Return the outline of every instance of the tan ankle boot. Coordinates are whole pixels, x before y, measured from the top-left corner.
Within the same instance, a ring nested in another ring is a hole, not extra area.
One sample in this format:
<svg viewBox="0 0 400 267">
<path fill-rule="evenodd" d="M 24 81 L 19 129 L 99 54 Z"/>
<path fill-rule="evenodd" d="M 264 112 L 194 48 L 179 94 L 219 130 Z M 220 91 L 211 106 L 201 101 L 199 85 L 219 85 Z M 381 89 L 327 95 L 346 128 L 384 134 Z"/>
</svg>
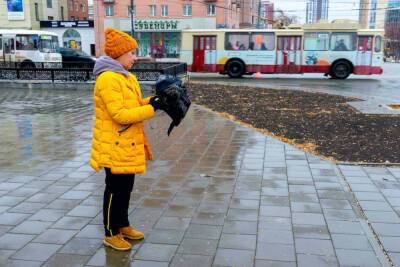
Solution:
<svg viewBox="0 0 400 267">
<path fill-rule="evenodd" d="M 109 237 L 105 236 L 103 241 L 104 245 L 111 247 L 117 250 L 123 251 L 130 250 L 132 247 L 130 243 L 124 239 L 121 233 L 120 234 Z"/>
<path fill-rule="evenodd" d="M 126 227 L 120 228 L 120 232 L 123 236 L 124 237 L 132 240 L 136 240 L 143 239 L 144 237 L 144 233 L 130 226 L 128 226 Z"/>
</svg>

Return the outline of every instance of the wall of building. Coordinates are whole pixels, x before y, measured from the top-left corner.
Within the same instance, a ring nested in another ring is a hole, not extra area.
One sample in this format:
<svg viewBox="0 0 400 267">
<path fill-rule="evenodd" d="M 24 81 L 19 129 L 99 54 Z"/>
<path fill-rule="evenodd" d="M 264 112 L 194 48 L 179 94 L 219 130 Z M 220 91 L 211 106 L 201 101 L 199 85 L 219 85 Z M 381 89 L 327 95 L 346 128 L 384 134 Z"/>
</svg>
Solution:
<svg viewBox="0 0 400 267">
<path fill-rule="evenodd" d="M 87 20 L 89 16 L 88 15 L 88 0 L 68 0 L 68 17 L 69 19 L 78 20 Z"/>
<path fill-rule="evenodd" d="M 216 14 L 208 17 L 205 2 L 199 1 L 178 1 L 154 0 L 135 0 L 135 21 L 142 20 L 148 22 L 159 20 L 172 20 L 177 21 L 179 26 L 175 31 L 193 28 L 198 29 L 224 27 L 229 28 L 239 28 L 240 13 L 236 6 L 232 5 L 231 1 L 220 0 L 207 2 L 207 3 L 226 8 L 216 8 Z M 95 1 L 93 4 L 94 22 L 96 38 L 96 55 L 102 55 L 104 44 L 104 29 L 109 26 L 125 31 L 130 32 L 131 28 L 130 18 L 128 12 L 130 4 L 130 0 L 111 0 L 112 3 L 101 1 Z M 183 4 L 192 4 L 192 16 L 183 16 Z M 105 5 L 113 6 L 114 10 L 113 16 L 105 17 Z M 165 17 L 161 16 L 161 5 L 168 5 L 168 16 Z M 156 5 L 156 16 L 150 16 L 150 5 Z"/>
<path fill-rule="evenodd" d="M 380 29 L 384 28 L 385 20 L 386 9 L 388 2 L 388 0 L 361 0 L 360 3 L 359 22 L 362 28 L 371 28 Z"/>
<path fill-rule="evenodd" d="M 23 7 L 24 13 L 24 19 L 22 20 L 9 20 L 8 17 L 7 5 L 7 1 L 0 1 L 0 28 L 9 29 L 17 28 L 22 29 L 33 29 L 38 28 L 38 23 L 32 22 L 32 18 L 35 19 L 34 15 L 34 11 L 32 14 L 33 7 L 33 3 L 32 0 L 25 0 L 23 3 L 24 9 Z"/>
<path fill-rule="evenodd" d="M 49 8 L 47 5 L 47 0 L 42 0 L 43 14 L 43 18 L 42 16 L 41 20 L 61 20 L 61 5 L 62 7 L 65 3 L 64 1 L 56 0 L 51 0 L 52 2 L 52 7 Z M 65 5 L 64 7 L 64 12 L 67 7 Z M 52 17 L 52 19 L 48 18 L 51 17 Z"/>
<path fill-rule="evenodd" d="M 62 20 L 61 10 L 61 6 L 64 6 L 64 18 L 67 18 L 66 0 L 52 0 L 52 8 L 47 8 L 47 0 L 24 0 L 24 20 L 9 20 L 7 10 L 7 1 L 0 1 L 0 28 L 13 29 L 13 28 L 24 29 L 40 29 L 40 20 L 48 20 L 49 16 L 53 17 L 53 20 Z M 38 6 L 38 10 L 39 20 L 37 20 L 35 12 L 35 4 L 39 5 Z"/>
<path fill-rule="evenodd" d="M 329 2 L 328 0 L 308 0 L 306 8 L 306 23 L 315 23 L 321 21 L 326 21 L 328 20 Z"/>
</svg>

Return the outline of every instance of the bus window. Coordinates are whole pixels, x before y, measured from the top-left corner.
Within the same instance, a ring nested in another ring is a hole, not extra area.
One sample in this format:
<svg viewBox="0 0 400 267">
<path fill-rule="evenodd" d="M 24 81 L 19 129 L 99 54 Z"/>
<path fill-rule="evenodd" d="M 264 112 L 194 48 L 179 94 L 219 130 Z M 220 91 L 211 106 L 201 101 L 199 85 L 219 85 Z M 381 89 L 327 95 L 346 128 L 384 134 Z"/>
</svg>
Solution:
<svg viewBox="0 0 400 267">
<path fill-rule="evenodd" d="M 331 36 L 330 47 L 331 51 L 355 51 L 356 49 L 356 34 L 354 33 L 337 33 L 335 32 L 331 34 Z"/>
<path fill-rule="evenodd" d="M 375 50 L 374 48 L 375 53 L 380 53 L 382 49 L 382 37 L 380 36 L 376 36 L 375 39 Z"/>
<path fill-rule="evenodd" d="M 307 51 L 325 51 L 329 50 L 329 33 L 317 32 L 316 32 L 305 33 L 304 38 L 304 50 Z"/>
<path fill-rule="evenodd" d="M 0 50 L 2 50 L 2 36 L 0 34 Z"/>
<path fill-rule="evenodd" d="M 372 51 L 372 43 L 373 37 L 371 36 L 359 36 L 358 47 L 358 51 Z"/>
<path fill-rule="evenodd" d="M 16 50 L 37 50 L 38 48 L 38 35 L 16 35 Z"/>
<path fill-rule="evenodd" d="M 251 36 L 251 41 L 249 46 L 250 50 L 264 50 L 271 51 L 275 49 L 275 37 L 274 33 L 252 33 Z"/>
<path fill-rule="evenodd" d="M 58 39 L 56 36 L 42 35 L 40 37 L 40 51 L 43 52 L 48 53 L 53 52 L 57 52 L 58 46 Z"/>
<path fill-rule="evenodd" d="M 225 40 L 225 50 L 248 50 L 249 46 L 249 34 L 247 33 L 226 33 Z"/>
</svg>

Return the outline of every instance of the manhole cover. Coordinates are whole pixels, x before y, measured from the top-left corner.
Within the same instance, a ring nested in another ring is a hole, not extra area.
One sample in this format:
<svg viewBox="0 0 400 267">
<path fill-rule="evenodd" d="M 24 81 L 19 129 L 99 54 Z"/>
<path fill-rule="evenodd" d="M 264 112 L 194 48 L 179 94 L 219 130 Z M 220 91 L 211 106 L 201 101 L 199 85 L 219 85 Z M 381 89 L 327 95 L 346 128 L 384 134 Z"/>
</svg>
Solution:
<svg viewBox="0 0 400 267">
<path fill-rule="evenodd" d="M 388 107 L 392 109 L 400 109 L 400 104 L 389 104 Z"/>
</svg>

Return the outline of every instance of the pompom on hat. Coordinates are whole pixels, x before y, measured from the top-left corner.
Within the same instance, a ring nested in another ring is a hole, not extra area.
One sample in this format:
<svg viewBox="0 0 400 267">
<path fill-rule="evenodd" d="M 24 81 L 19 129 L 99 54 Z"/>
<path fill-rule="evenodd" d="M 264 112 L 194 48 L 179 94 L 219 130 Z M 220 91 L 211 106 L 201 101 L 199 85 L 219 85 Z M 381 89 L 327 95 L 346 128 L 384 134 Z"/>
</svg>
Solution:
<svg viewBox="0 0 400 267">
<path fill-rule="evenodd" d="M 115 59 L 126 53 L 130 51 L 138 48 L 138 45 L 136 40 L 127 34 L 123 32 L 110 27 L 105 30 L 105 40 L 106 38 L 105 47 L 105 53 L 112 58 Z"/>
</svg>

